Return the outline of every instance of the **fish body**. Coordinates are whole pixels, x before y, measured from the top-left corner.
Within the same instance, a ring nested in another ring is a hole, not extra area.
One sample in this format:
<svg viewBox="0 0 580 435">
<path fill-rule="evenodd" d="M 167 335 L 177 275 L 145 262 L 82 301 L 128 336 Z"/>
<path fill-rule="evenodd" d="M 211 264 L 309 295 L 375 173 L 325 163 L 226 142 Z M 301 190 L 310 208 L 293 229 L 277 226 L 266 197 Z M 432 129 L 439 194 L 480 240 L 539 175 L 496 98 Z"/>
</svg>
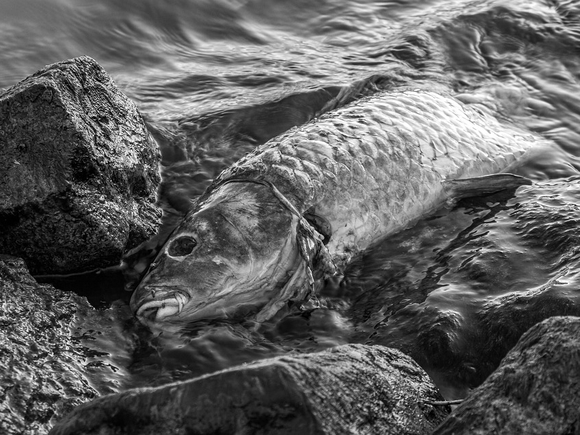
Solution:
<svg viewBox="0 0 580 435">
<path fill-rule="evenodd" d="M 482 107 L 466 105 L 452 97 L 428 91 L 405 90 L 383 93 L 367 97 L 294 128 L 262 145 L 221 173 L 170 237 L 132 297 L 132 307 L 143 321 L 181 322 L 210 317 L 229 317 L 242 310 L 264 320 L 276 313 L 287 301 L 307 298 L 315 279 L 341 269 L 351 257 L 382 237 L 403 229 L 440 206 L 453 195 L 487 183 L 485 176 L 511 170 L 538 141 L 537 137 L 508 123 L 500 121 Z M 458 180 L 475 178 L 481 181 L 462 185 Z"/>
</svg>

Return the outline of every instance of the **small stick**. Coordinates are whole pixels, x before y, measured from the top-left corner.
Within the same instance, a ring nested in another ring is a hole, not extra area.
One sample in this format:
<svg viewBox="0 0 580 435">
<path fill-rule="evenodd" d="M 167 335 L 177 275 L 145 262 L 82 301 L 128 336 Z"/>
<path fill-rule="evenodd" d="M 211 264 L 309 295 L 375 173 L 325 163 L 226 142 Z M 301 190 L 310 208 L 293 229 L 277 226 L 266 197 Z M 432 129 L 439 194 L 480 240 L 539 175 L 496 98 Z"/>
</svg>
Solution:
<svg viewBox="0 0 580 435">
<path fill-rule="evenodd" d="M 436 406 L 456 405 L 461 403 L 465 400 L 463 399 L 456 399 L 458 400 L 440 401 L 424 401 L 424 403 Z"/>
</svg>

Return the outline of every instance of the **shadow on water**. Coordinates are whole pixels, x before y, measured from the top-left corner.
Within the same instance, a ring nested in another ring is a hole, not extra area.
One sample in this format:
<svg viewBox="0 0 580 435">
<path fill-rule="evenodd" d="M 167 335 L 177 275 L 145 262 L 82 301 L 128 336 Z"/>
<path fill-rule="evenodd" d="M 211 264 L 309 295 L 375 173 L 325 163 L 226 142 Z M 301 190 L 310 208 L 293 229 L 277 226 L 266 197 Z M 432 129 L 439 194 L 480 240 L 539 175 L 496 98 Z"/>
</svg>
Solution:
<svg viewBox="0 0 580 435">
<path fill-rule="evenodd" d="M 110 307 L 113 302 L 120 301 L 124 303 L 128 303 L 132 294 L 124 290 L 125 286 L 125 279 L 121 271 L 117 266 L 104 269 L 98 269 L 86 272 L 63 275 L 38 275 L 34 276 L 37 282 L 50 284 L 62 290 L 74 292 L 85 297 L 94 308 L 101 309 Z"/>
</svg>

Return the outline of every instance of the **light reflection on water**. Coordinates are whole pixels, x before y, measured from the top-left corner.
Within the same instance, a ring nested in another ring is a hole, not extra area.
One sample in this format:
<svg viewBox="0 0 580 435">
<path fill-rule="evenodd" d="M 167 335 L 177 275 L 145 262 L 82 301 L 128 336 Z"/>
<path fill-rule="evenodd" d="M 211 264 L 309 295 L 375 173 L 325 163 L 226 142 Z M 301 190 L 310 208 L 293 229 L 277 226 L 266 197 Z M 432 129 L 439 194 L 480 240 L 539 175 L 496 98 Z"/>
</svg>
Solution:
<svg viewBox="0 0 580 435">
<path fill-rule="evenodd" d="M 84 338 L 93 382 L 104 392 L 182 379 L 238 364 L 291 351 L 307 352 L 351 341 L 395 346 L 409 353 L 430 371 L 449 397 L 459 397 L 486 376 L 528 325 L 552 314 L 578 314 L 577 255 L 575 247 L 579 197 L 578 180 L 547 182 L 577 176 L 580 166 L 579 33 L 580 16 L 574 2 L 404 1 L 196 1 L 46 0 L 6 0 L 0 4 L 0 87 L 8 87 L 46 64 L 85 54 L 98 60 L 139 107 L 162 149 L 165 178 L 163 204 L 181 213 L 187 210 L 189 202 L 222 168 L 261 143 L 292 126 L 312 119 L 357 80 L 342 102 L 379 89 L 402 86 L 449 90 L 465 101 L 485 104 L 547 138 L 546 144 L 519 171 L 541 184 L 520 190 L 514 198 L 507 195 L 462 202 L 458 208 L 442 210 L 407 231 L 377 245 L 351 266 L 343 286 L 326 288 L 320 309 L 300 314 L 292 313 L 257 329 L 252 325 L 218 323 L 192 326 L 187 332 L 148 331 L 136 324 L 122 301 L 109 310 L 88 314 L 78 324 Z M 518 319 L 510 319 L 502 307 L 515 307 Z"/>
</svg>

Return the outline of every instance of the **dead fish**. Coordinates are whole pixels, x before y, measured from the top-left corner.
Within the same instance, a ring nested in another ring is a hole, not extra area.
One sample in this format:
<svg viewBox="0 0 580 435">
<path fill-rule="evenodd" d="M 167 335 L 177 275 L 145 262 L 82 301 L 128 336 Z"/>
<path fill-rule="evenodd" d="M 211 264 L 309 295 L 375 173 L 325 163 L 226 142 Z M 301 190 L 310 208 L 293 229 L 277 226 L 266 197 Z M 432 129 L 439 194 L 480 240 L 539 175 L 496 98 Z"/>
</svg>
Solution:
<svg viewBox="0 0 580 435">
<path fill-rule="evenodd" d="M 271 318 L 288 302 L 307 300 L 320 280 L 339 272 L 351 258 L 378 239 L 407 227 L 451 199 L 487 193 L 531 183 L 528 179 L 509 174 L 541 140 L 531 133 L 496 118 L 483 107 L 464 104 L 450 96 L 427 91 L 406 90 L 389 92 L 367 97 L 286 132 L 256 149 L 220 174 L 168 239 L 132 296 L 131 307 L 141 321 L 183 323 L 203 319 L 250 316 L 261 322 Z"/>
</svg>

